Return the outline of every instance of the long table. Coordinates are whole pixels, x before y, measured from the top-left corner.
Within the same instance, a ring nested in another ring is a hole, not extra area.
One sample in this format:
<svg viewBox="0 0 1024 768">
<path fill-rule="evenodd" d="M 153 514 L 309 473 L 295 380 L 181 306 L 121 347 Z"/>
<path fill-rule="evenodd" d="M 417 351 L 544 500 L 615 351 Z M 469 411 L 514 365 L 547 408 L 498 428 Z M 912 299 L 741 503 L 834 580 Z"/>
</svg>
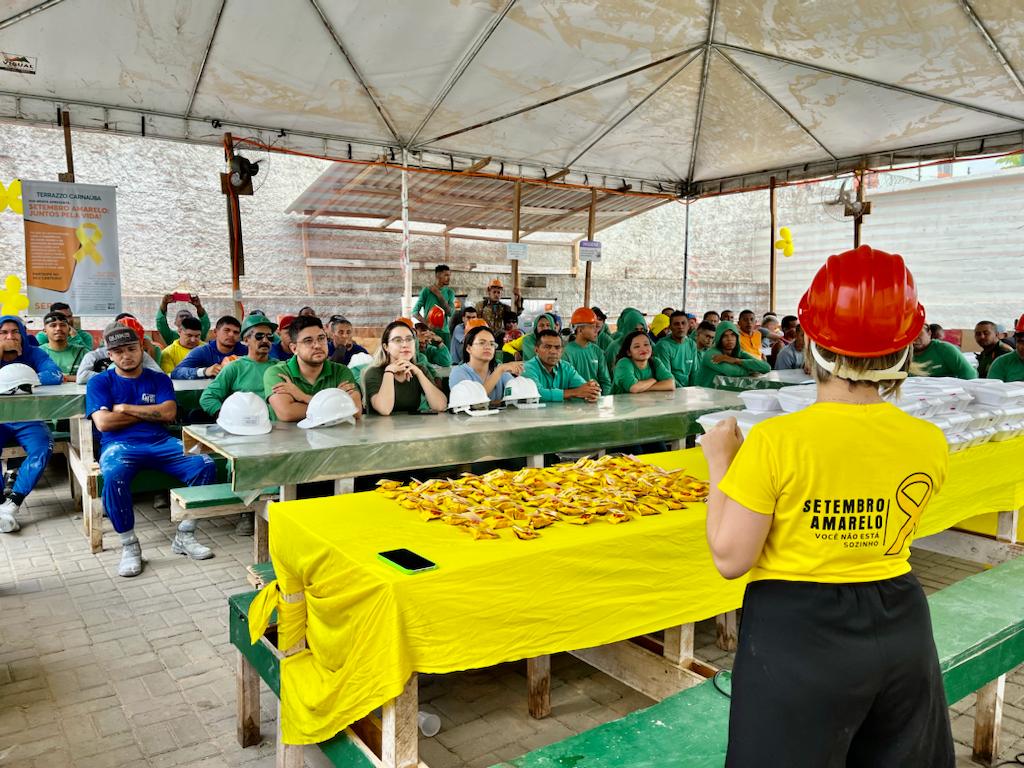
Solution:
<svg viewBox="0 0 1024 768">
<path fill-rule="evenodd" d="M 799 369 L 774 370 L 764 374 L 757 374 L 739 377 L 720 375 L 716 375 L 713 380 L 713 386 L 718 389 L 730 391 L 743 391 L 765 389 L 779 389 L 784 387 L 802 384 L 813 383 L 814 379 Z"/>
<path fill-rule="evenodd" d="M 0 423 L 7 423 L 40 420 L 46 421 L 78 418 L 85 415 L 86 385 L 71 382 L 54 385 L 36 387 L 31 394 L 19 394 L 0 397 Z M 176 399 L 181 407 L 197 407 L 199 394 L 210 383 L 210 378 L 199 380 L 173 380 Z"/>
</svg>

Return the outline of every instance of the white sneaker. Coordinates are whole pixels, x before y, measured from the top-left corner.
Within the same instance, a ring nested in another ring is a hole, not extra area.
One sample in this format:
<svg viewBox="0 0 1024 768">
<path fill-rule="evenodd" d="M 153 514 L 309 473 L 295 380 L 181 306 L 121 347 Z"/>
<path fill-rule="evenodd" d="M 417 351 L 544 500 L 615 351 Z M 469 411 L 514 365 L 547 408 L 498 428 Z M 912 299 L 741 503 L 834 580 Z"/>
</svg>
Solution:
<svg viewBox="0 0 1024 768">
<path fill-rule="evenodd" d="M 121 559 L 118 570 L 119 576 L 126 577 L 133 577 L 139 575 L 142 571 L 141 544 L 137 541 L 123 546 Z"/>
<path fill-rule="evenodd" d="M 20 525 L 15 516 L 20 507 L 10 500 L 5 500 L 0 506 L 0 533 L 11 533 L 20 530 Z"/>
<path fill-rule="evenodd" d="M 186 532 L 178 531 L 172 543 L 172 553 L 186 555 L 192 559 L 203 560 L 213 557 L 213 553 L 211 549 L 201 544 L 195 537 L 194 532 Z"/>
</svg>

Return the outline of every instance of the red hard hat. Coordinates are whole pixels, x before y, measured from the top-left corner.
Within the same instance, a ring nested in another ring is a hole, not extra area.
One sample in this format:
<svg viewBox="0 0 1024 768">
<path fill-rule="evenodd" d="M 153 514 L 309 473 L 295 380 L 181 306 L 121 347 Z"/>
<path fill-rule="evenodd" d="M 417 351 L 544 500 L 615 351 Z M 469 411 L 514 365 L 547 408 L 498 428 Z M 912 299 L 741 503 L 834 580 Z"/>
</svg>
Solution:
<svg viewBox="0 0 1024 768">
<path fill-rule="evenodd" d="M 439 329 L 443 327 L 445 319 L 445 312 L 440 306 L 434 305 L 429 311 L 427 315 L 427 322 L 429 326 Z"/>
<path fill-rule="evenodd" d="M 570 321 L 570 325 L 585 324 L 596 324 L 598 321 L 597 317 L 593 310 L 587 307 L 576 308 L 572 314 Z"/>
<path fill-rule="evenodd" d="M 1024 313 L 1018 320 L 1015 327 L 1015 333 L 1024 333 Z"/>
<path fill-rule="evenodd" d="M 124 317 L 118 322 L 134 331 L 141 342 L 144 339 L 145 333 L 143 326 L 138 320 L 132 317 Z"/>
<path fill-rule="evenodd" d="M 806 336 L 822 347 L 843 355 L 854 357 L 875 357 L 893 353 L 907 347 L 921 331 L 925 321 L 925 310 L 919 302 L 915 283 L 901 256 L 887 253 L 863 245 L 856 249 L 831 256 L 819 270 L 799 303 L 798 316 Z"/>
</svg>

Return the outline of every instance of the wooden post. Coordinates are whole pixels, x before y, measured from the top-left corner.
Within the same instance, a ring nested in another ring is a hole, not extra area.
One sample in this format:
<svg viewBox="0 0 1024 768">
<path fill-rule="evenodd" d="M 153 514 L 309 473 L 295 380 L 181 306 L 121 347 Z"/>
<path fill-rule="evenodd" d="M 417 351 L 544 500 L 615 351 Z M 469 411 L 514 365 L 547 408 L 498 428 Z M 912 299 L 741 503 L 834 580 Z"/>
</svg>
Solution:
<svg viewBox="0 0 1024 768">
<path fill-rule="evenodd" d="M 71 133 L 70 116 L 69 111 L 65 110 L 61 112 L 61 121 L 63 129 L 67 171 L 64 173 L 58 173 L 58 181 L 72 183 L 76 181 L 75 176 Z"/>
<path fill-rule="evenodd" d="M 772 312 L 775 312 L 776 302 L 776 253 L 775 244 L 777 225 L 776 176 L 770 177 L 769 190 L 770 216 L 770 252 L 769 263 L 770 267 L 769 284 L 769 307 Z"/>
<path fill-rule="evenodd" d="M 691 201 L 685 201 L 684 236 L 684 252 L 682 298 L 682 308 L 685 312 L 688 306 L 688 272 L 689 250 L 690 209 Z"/>
<path fill-rule="evenodd" d="M 597 193 L 597 189 L 591 189 L 591 202 L 589 212 L 587 235 L 587 240 L 594 240 L 595 235 L 596 215 Z M 583 306 L 590 307 L 591 301 L 592 261 L 587 261 L 585 267 L 585 281 Z"/>
<path fill-rule="evenodd" d="M 736 610 L 721 614 L 716 617 L 716 644 L 721 650 L 730 651 L 735 651 L 738 643 L 738 613 Z"/>
<path fill-rule="evenodd" d="M 243 312 L 241 303 L 240 280 L 240 275 L 244 273 L 244 254 L 238 192 L 230 181 L 230 164 L 234 158 L 232 133 L 226 131 L 223 141 L 225 161 L 229 169 L 228 173 L 221 175 L 222 185 L 222 192 L 226 195 L 229 233 L 229 248 L 231 263 L 232 297 L 233 298 L 235 315 L 241 319 Z"/>
<path fill-rule="evenodd" d="M 550 655 L 546 655 L 527 659 L 528 699 L 528 708 L 530 716 L 536 719 L 541 719 L 551 715 L 550 690 Z"/>
<path fill-rule="evenodd" d="M 282 712 L 281 701 L 279 697 L 277 704 L 277 726 L 276 757 L 275 764 L 276 768 L 304 768 L 305 763 L 304 758 L 304 747 L 301 745 L 292 745 L 283 743 Z"/>
<path fill-rule="evenodd" d="M 856 196 L 858 204 L 863 204 L 864 200 L 864 174 L 863 169 L 859 169 L 856 173 L 857 185 Z M 861 242 L 861 228 L 864 214 L 860 213 L 854 217 L 854 248 L 860 247 Z"/>
<path fill-rule="evenodd" d="M 997 760 L 1000 750 L 1000 741 L 1001 721 L 1006 677 L 1004 673 L 977 691 L 974 741 L 972 758 L 976 761 L 991 766 Z"/>
<path fill-rule="evenodd" d="M 513 191 L 513 213 L 512 236 L 512 242 L 516 243 L 520 243 L 520 219 L 521 197 L 521 181 L 515 181 Z M 513 260 L 511 264 L 513 288 L 513 295 L 517 294 L 520 289 L 520 285 L 519 264 L 518 260 Z"/>
<path fill-rule="evenodd" d="M 418 753 L 418 676 L 413 672 L 399 697 L 385 704 L 382 709 L 382 747 L 381 762 L 384 768 L 414 768 L 419 764 Z"/>
<path fill-rule="evenodd" d="M 694 659 L 694 642 L 695 628 L 693 623 L 667 628 L 664 632 L 663 654 L 668 661 L 678 666 L 683 666 Z"/>
<path fill-rule="evenodd" d="M 243 654 L 236 648 L 236 703 L 237 713 L 236 736 L 240 747 L 248 747 L 259 743 L 261 718 L 260 713 L 260 678 L 258 672 Z"/>
<path fill-rule="evenodd" d="M 411 315 L 412 304 L 410 238 L 409 215 L 408 168 L 408 158 L 407 151 L 402 149 L 401 191 L 402 239 L 400 260 L 403 280 L 403 287 L 401 307 L 402 315 L 406 317 Z"/>
<path fill-rule="evenodd" d="M 997 512 L 997 527 L 996 540 L 1003 542 L 1007 542 L 1012 544 L 1017 543 L 1017 534 L 1019 515 L 1019 510 Z"/>
</svg>

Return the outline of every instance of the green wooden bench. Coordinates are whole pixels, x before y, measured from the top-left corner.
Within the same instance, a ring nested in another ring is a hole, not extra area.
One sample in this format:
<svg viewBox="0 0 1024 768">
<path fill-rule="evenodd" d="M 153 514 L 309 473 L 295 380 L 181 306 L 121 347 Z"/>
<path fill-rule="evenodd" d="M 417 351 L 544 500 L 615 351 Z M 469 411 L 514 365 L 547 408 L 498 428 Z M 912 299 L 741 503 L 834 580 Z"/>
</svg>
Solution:
<svg viewBox="0 0 1024 768">
<path fill-rule="evenodd" d="M 229 482 L 170 489 L 171 522 L 178 522 L 189 519 L 201 519 L 239 513 L 252 510 L 255 504 L 276 498 L 278 491 L 277 487 L 262 488 L 256 497 L 247 502 L 240 494 L 233 491 Z"/>
<path fill-rule="evenodd" d="M 1002 699 L 1006 673 L 1024 661 L 1024 562 L 1023 557 L 963 580 L 928 597 L 948 703 L 952 704 L 977 691 L 974 758 L 991 765 L 998 755 Z M 729 692 L 732 683 L 728 672 L 671 696 L 648 708 L 525 755 L 494 768 L 720 768 L 724 765 L 728 730 L 729 700 L 714 684 Z M 248 642 L 247 610 L 256 592 L 229 597 L 231 642 L 237 647 L 238 741 L 245 747 L 259 742 L 259 681 L 260 677 L 280 696 L 279 666 L 282 655 L 275 647 L 275 627 L 255 646 Z M 320 746 L 337 767 L 385 766 L 365 745 L 379 745 L 379 732 L 375 735 L 373 722 L 352 727 L 363 746 L 343 732 Z M 257 564 L 264 581 L 274 578 L 271 564 Z"/>
</svg>

